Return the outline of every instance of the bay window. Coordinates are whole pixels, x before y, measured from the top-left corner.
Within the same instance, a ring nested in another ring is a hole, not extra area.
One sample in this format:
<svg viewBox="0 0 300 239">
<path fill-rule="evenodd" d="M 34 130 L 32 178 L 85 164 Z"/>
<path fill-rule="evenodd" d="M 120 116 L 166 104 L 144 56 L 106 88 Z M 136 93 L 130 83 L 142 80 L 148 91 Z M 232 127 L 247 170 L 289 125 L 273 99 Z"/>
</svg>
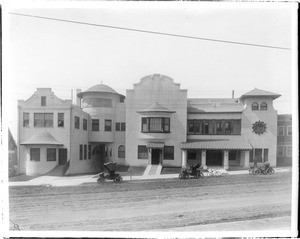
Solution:
<svg viewBox="0 0 300 239">
<path fill-rule="evenodd" d="M 143 117 L 142 119 L 142 123 L 141 128 L 142 132 L 152 132 L 157 133 L 166 132 L 170 132 L 170 118 L 160 117 Z"/>
</svg>

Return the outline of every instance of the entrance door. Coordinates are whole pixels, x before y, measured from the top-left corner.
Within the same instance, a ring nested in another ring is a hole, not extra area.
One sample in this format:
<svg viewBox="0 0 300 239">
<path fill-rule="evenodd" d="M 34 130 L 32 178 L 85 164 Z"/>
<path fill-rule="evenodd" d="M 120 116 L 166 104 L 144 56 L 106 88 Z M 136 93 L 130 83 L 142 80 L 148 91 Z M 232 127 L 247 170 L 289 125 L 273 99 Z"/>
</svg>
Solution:
<svg viewBox="0 0 300 239">
<path fill-rule="evenodd" d="M 59 150 L 59 165 L 65 165 L 67 162 L 67 149 L 63 148 L 62 148 L 60 149 Z"/>
<path fill-rule="evenodd" d="M 103 144 L 99 144 L 94 147 L 92 152 L 93 158 L 95 161 L 95 168 L 96 170 L 100 170 L 103 169 L 103 165 L 105 160 L 105 145 Z"/>
<path fill-rule="evenodd" d="M 152 149 L 151 164 L 154 165 L 158 165 L 159 163 L 161 149 Z"/>
<path fill-rule="evenodd" d="M 223 156 L 222 151 L 218 150 L 207 150 L 206 153 L 206 164 L 211 166 L 222 166 L 222 163 L 223 159 L 222 161 Z"/>
</svg>

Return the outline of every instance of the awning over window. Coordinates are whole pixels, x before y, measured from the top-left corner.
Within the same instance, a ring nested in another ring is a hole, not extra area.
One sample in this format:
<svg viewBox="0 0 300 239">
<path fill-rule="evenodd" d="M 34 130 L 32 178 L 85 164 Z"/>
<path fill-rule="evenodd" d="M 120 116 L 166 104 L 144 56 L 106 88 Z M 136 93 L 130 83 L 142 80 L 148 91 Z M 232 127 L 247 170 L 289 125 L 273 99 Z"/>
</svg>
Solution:
<svg viewBox="0 0 300 239">
<path fill-rule="evenodd" d="M 25 142 L 19 143 L 22 145 L 63 145 L 63 144 L 57 141 L 50 133 L 46 132 L 42 132 L 34 135 L 30 138 L 29 139 L 24 141 Z"/>
<path fill-rule="evenodd" d="M 235 140 L 225 140 L 205 141 L 187 142 L 181 144 L 181 149 L 197 149 L 216 150 L 250 150 L 253 148 L 252 147 L 249 142 L 242 139 L 237 139 Z"/>
<path fill-rule="evenodd" d="M 147 146 L 145 147 L 150 148 L 160 148 L 158 149 L 164 148 L 164 143 L 160 142 L 148 142 Z"/>
<path fill-rule="evenodd" d="M 151 105 L 147 108 L 136 112 L 139 113 L 167 113 L 172 114 L 170 113 L 174 113 L 176 112 L 168 108 L 163 106 L 156 102 L 157 103 L 155 103 Z"/>
</svg>

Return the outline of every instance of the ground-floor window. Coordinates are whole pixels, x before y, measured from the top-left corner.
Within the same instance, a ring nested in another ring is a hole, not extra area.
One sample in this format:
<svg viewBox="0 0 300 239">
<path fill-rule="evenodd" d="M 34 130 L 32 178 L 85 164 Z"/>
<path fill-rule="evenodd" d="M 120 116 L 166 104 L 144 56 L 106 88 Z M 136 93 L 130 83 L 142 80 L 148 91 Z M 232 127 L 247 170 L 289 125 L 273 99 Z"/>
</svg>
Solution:
<svg viewBox="0 0 300 239">
<path fill-rule="evenodd" d="M 165 146 L 164 149 L 164 159 L 169 160 L 173 160 L 174 158 L 174 146 Z"/>
<path fill-rule="evenodd" d="M 56 161 L 56 149 L 54 148 L 47 148 L 47 161 Z"/>
<path fill-rule="evenodd" d="M 252 162 L 256 161 L 257 162 L 264 162 L 268 161 L 268 148 L 255 148 L 250 151 L 250 156 L 249 161 Z"/>
<path fill-rule="evenodd" d="M 40 148 L 31 148 L 30 151 L 30 161 L 40 161 Z"/>
<path fill-rule="evenodd" d="M 91 145 L 88 145 L 88 159 L 91 159 Z"/>
<path fill-rule="evenodd" d="M 83 145 L 80 145 L 79 152 L 79 160 L 82 160 L 83 158 Z"/>
<path fill-rule="evenodd" d="M 286 156 L 288 157 L 292 157 L 292 147 L 291 146 L 287 146 L 286 149 Z"/>
<path fill-rule="evenodd" d="M 125 146 L 121 145 L 118 147 L 118 158 L 125 158 Z"/>
<path fill-rule="evenodd" d="M 148 151 L 145 145 L 138 145 L 138 159 L 148 159 Z"/>
<path fill-rule="evenodd" d="M 87 159 L 87 145 L 84 145 L 84 159 Z"/>
<path fill-rule="evenodd" d="M 282 146 L 278 146 L 277 149 L 277 156 L 282 157 L 284 156 L 284 147 Z"/>
</svg>

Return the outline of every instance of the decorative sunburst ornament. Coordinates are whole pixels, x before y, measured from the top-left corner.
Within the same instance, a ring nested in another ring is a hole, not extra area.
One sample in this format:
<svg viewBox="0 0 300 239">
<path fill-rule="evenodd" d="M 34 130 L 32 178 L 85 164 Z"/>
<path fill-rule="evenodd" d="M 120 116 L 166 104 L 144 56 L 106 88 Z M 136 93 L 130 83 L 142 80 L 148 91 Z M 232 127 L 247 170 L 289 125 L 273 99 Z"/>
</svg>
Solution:
<svg viewBox="0 0 300 239">
<path fill-rule="evenodd" d="M 265 133 L 266 131 L 266 123 L 265 123 L 261 121 L 258 121 L 253 124 L 252 125 L 252 132 L 254 132 L 256 134 L 260 135 Z"/>
</svg>

